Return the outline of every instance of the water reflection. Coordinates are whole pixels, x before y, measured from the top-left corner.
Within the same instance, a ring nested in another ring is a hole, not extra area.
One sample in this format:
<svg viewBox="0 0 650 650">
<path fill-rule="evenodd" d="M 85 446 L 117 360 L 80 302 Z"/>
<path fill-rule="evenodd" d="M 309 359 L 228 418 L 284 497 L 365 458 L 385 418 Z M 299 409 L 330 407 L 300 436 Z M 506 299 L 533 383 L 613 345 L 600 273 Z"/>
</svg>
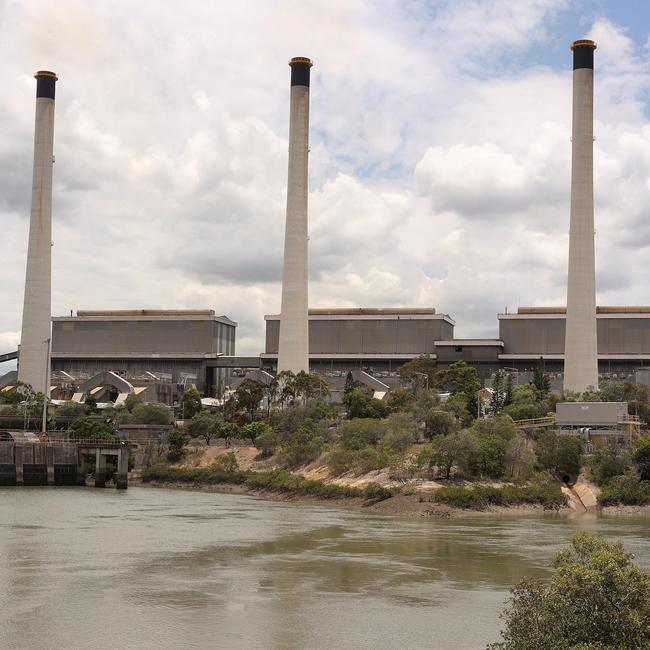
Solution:
<svg viewBox="0 0 650 650">
<path fill-rule="evenodd" d="M 500 609 L 508 588 L 525 576 L 544 577 L 552 554 L 578 526 L 621 537 L 644 565 L 650 565 L 650 527 L 645 519 L 488 518 L 470 517 L 460 520 L 405 520 L 327 508 L 270 502 L 243 496 L 149 489 L 110 490 L 0 489 L 0 636 L 2 647 L 27 649 L 48 647 L 139 648 L 480 648 L 498 636 Z"/>
</svg>

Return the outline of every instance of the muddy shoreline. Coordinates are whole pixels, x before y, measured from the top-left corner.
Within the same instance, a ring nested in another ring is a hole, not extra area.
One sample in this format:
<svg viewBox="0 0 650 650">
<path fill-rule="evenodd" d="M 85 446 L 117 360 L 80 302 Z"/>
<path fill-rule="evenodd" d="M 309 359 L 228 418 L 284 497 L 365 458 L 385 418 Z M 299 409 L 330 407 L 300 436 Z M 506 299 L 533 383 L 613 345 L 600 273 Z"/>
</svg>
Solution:
<svg viewBox="0 0 650 650">
<path fill-rule="evenodd" d="M 557 509 L 545 509 L 541 506 L 527 505 L 508 507 L 489 507 L 484 510 L 461 509 L 429 501 L 426 495 L 408 495 L 398 494 L 390 498 L 377 502 L 369 502 L 360 497 L 353 497 L 326 499 L 292 493 L 275 492 L 270 490 L 253 490 L 240 485 L 221 484 L 209 485 L 194 485 L 176 482 L 130 480 L 129 485 L 138 487 L 178 489 L 192 491 L 248 495 L 272 501 L 350 509 L 368 513 L 416 518 L 435 518 L 448 519 L 472 516 L 518 516 L 537 515 L 576 516 L 576 512 L 567 506 Z M 605 508 L 603 512 L 610 515 L 609 510 L 617 510 L 616 514 L 622 515 L 621 508 Z M 650 506 L 642 514 L 637 507 L 633 515 L 650 514 Z"/>
</svg>

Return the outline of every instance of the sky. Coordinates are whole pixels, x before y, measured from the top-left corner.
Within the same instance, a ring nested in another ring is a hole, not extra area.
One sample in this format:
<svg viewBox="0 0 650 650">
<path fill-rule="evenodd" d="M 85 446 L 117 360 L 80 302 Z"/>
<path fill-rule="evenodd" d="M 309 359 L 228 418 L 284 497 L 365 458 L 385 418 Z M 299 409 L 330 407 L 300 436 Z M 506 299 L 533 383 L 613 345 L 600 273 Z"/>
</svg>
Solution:
<svg viewBox="0 0 650 650">
<path fill-rule="evenodd" d="M 212 308 L 238 322 L 237 353 L 256 354 L 264 350 L 264 314 L 279 313 L 286 195 L 290 57 L 312 58 L 310 161 L 310 307 L 434 307 L 456 319 L 456 337 L 497 337 L 496 313 L 526 305 L 564 305 L 568 249 L 572 62 L 569 44 L 579 38 L 595 39 L 595 204 L 598 305 L 650 305 L 650 5 L 643 1 L 475 0 L 293 0 L 228 2 L 128 0 L 0 0 L 0 269 L 0 353 L 16 349 L 20 335 L 31 187 L 36 69 L 57 72 L 53 217 L 53 315 L 66 315 L 77 309 L 170 308 Z"/>
</svg>

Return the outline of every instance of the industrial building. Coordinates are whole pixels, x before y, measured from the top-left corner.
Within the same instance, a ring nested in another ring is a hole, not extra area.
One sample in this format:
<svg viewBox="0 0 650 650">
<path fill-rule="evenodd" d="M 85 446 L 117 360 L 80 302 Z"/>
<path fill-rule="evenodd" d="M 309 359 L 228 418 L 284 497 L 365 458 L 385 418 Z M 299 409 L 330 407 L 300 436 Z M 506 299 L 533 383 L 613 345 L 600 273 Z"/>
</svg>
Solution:
<svg viewBox="0 0 650 650">
<path fill-rule="evenodd" d="M 491 339 L 454 339 L 455 322 L 448 314 L 439 314 L 432 308 L 338 309 L 309 309 L 309 346 L 310 368 L 314 373 L 345 372 L 350 369 L 366 368 L 376 374 L 393 373 L 405 362 L 418 356 L 427 355 L 443 367 L 460 360 L 476 367 L 482 377 L 486 377 L 498 369 L 530 370 L 542 360 L 547 371 L 562 373 L 564 368 L 566 307 L 520 307 L 516 313 L 498 313 L 499 337 Z M 650 307 L 596 307 L 599 373 L 607 376 L 628 375 L 641 366 L 650 365 Z M 261 356 L 262 362 L 272 370 L 277 359 L 279 315 L 266 315 L 266 350 Z"/>
<path fill-rule="evenodd" d="M 206 397 L 220 380 L 229 385 L 229 374 L 237 369 L 263 368 L 272 372 L 277 369 L 280 315 L 265 315 L 266 337 L 264 352 L 258 356 L 235 357 L 235 336 L 237 323 L 225 316 L 216 316 L 214 310 L 200 310 L 172 310 L 78 311 L 77 315 L 53 318 L 52 343 L 52 386 L 56 386 L 55 399 L 68 399 L 84 385 L 99 401 L 114 400 L 115 392 L 126 392 L 124 385 L 110 387 L 104 382 L 94 382 L 103 373 L 111 373 L 131 384 L 137 393 L 146 386 L 146 398 L 170 404 L 177 400 L 185 386 L 194 384 Z M 484 380 L 498 369 L 522 372 L 534 369 L 541 360 L 547 372 L 555 375 L 560 389 L 564 363 L 566 309 L 562 307 L 519 307 L 517 313 L 498 313 L 498 337 L 487 339 L 454 339 L 455 321 L 451 316 L 431 308 L 338 308 L 309 310 L 309 348 L 310 370 L 330 378 L 343 377 L 350 371 L 365 371 L 390 385 L 400 366 L 417 356 L 428 355 L 441 369 L 460 359 L 475 367 Z M 650 364 L 650 306 L 642 307 L 597 307 L 598 356 L 600 376 L 621 379 Z M 0 389 L 15 382 L 15 372 L 4 381 L 0 377 Z M 639 374 L 639 381 L 650 381 Z"/>
<path fill-rule="evenodd" d="M 627 402 L 561 402 L 556 405 L 555 425 L 559 434 L 566 434 L 579 435 L 584 439 L 588 449 L 616 446 L 629 448 L 635 439 L 640 436 L 641 428 L 640 416 L 629 414 Z"/>
<path fill-rule="evenodd" d="M 331 308 L 329 309 L 309 309 L 309 365 L 312 372 L 339 374 L 355 368 L 366 368 L 377 374 L 393 374 L 403 363 L 421 355 L 429 355 L 436 359 L 436 342 L 453 339 L 454 321 L 449 315 L 436 313 L 434 308 Z M 280 321 L 280 315 L 266 315 L 266 339 L 265 352 L 260 356 L 264 365 L 275 369 L 277 361 Z"/>
<path fill-rule="evenodd" d="M 529 367 L 536 361 L 543 358 L 546 368 L 562 371 L 564 366 L 566 311 L 565 307 L 550 307 L 536 308 L 522 307 L 514 314 L 499 314 L 499 338 L 504 344 L 503 352 L 498 357 L 503 364 L 518 367 Z M 628 307 L 605 306 L 596 308 L 597 332 L 597 353 L 600 374 L 628 373 L 639 366 L 650 365 L 650 306 Z"/>
<path fill-rule="evenodd" d="M 155 383 L 157 387 L 155 400 L 170 404 L 177 400 L 186 385 L 194 385 L 204 394 L 209 394 L 216 382 L 225 380 L 227 370 L 216 368 L 216 360 L 223 355 L 230 356 L 234 354 L 237 323 L 225 316 L 217 316 L 214 310 L 114 310 L 78 311 L 76 316 L 54 317 L 52 325 L 52 368 L 54 379 L 66 377 L 79 386 L 101 373 L 110 372 L 136 386 Z"/>
<path fill-rule="evenodd" d="M 37 72 L 34 172 L 23 321 L 18 371 L 0 378 L 0 391 L 19 379 L 48 392 L 48 346 L 51 340 L 51 375 L 59 393 L 78 393 L 80 387 L 109 398 L 146 386 L 147 397 L 173 404 L 187 385 L 194 384 L 205 395 L 211 395 L 213 386 L 226 382 L 231 372 L 239 368 L 271 371 L 308 369 L 333 378 L 353 371 L 390 379 L 405 362 L 425 354 L 443 367 L 461 359 L 474 366 L 484 379 L 498 369 L 527 371 L 541 362 L 567 388 L 579 390 L 598 385 L 599 376 L 625 377 L 650 362 L 650 307 L 595 307 L 594 205 L 593 200 L 593 113 L 594 41 L 582 40 L 573 42 L 573 106 L 571 203 L 567 295 L 567 307 L 522 307 L 515 313 L 499 314 L 497 339 L 454 339 L 454 319 L 431 308 L 337 308 L 308 310 L 308 180 L 310 75 L 311 59 L 296 56 L 291 62 L 287 203 L 282 284 L 281 315 L 267 315 L 265 350 L 259 357 L 235 357 L 235 322 L 210 310 L 184 311 L 131 310 L 125 311 L 79 311 L 75 316 L 53 318 L 53 329 L 49 336 L 51 275 L 50 255 L 52 158 L 55 73 Z M 0 356 L 0 362 L 16 359 L 17 351 Z"/>
</svg>

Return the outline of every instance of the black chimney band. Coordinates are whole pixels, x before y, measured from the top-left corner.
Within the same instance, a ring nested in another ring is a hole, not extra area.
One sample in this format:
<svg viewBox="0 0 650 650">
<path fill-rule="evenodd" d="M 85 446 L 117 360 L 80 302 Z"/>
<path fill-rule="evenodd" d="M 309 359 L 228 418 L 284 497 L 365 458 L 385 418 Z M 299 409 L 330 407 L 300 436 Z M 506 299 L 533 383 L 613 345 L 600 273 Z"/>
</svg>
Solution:
<svg viewBox="0 0 650 650">
<path fill-rule="evenodd" d="M 36 98 L 49 98 L 53 100 L 55 99 L 55 90 L 56 78 L 52 76 L 47 75 L 37 76 L 37 85 Z"/>
<path fill-rule="evenodd" d="M 594 68 L 594 51 L 597 47 L 593 41 L 577 41 L 572 45 L 573 55 L 573 68 L 574 70 L 583 68 L 592 69 Z"/>
<path fill-rule="evenodd" d="M 309 87 L 310 85 L 310 65 L 301 63 L 292 63 L 291 68 L 291 86 L 295 86 L 299 85 Z"/>
</svg>

